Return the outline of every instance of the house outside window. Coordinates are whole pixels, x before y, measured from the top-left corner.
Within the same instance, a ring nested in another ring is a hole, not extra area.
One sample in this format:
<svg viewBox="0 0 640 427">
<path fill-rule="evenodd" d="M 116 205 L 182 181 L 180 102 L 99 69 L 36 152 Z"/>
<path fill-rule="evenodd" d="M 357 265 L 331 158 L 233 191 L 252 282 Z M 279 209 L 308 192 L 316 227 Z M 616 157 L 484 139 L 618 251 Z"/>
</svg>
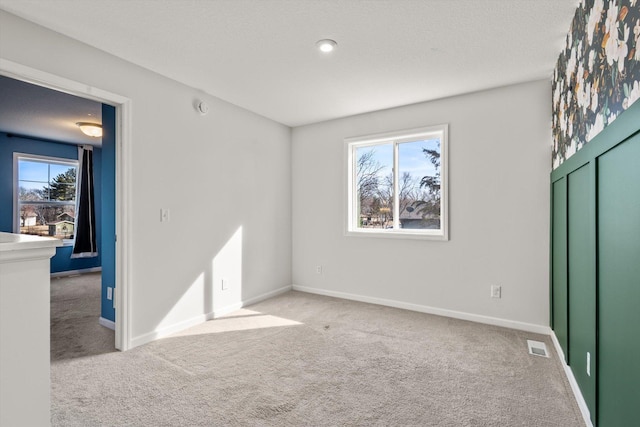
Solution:
<svg viewBox="0 0 640 427">
<path fill-rule="evenodd" d="M 14 158 L 14 217 L 14 232 L 22 234 L 56 237 L 70 244 L 74 236 L 74 229 L 76 206 L 76 181 L 78 162 L 74 160 L 15 153 Z"/>
<path fill-rule="evenodd" d="M 419 238 L 438 240 L 448 240 L 447 197 L 448 124 L 346 139 L 345 143 L 347 154 L 347 217 L 346 234 L 356 236 Z"/>
</svg>

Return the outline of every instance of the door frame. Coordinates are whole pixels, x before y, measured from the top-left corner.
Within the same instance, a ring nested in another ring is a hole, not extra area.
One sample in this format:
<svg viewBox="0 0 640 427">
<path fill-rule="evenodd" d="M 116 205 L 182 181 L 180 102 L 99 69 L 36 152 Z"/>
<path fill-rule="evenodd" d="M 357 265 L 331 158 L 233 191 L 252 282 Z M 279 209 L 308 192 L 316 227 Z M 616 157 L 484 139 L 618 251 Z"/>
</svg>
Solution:
<svg viewBox="0 0 640 427">
<path fill-rule="evenodd" d="M 130 232 L 131 206 L 131 158 L 131 117 L 132 103 L 129 98 L 53 74 L 4 59 L 0 57 L 0 75 L 113 106 L 116 110 L 116 153 L 115 166 L 116 186 L 115 190 L 116 216 L 116 279 L 114 300 L 115 304 L 115 347 L 119 350 L 124 351 L 132 348 L 132 338 L 130 321 L 132 312 L 131 303 L 131 250 Z"/>
</svg>

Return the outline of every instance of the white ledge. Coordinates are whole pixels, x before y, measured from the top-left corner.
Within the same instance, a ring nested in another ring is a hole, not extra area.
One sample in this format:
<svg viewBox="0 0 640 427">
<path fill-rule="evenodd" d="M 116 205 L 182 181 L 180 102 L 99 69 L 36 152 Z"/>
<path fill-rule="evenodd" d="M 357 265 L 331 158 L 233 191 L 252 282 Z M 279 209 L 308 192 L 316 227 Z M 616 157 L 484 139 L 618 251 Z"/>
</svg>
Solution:
<svg viewBox="0 0 640 427">
<path fill-rule="evenodd" d="M 4 261 L 26 259 L 32 259 L 45 257 L 49 258 L 55 254 L 55 248 L 62 245 L 61 241 L 55 238 L 16 234 L 0 232 L 0 262 Z"/>
</svg>

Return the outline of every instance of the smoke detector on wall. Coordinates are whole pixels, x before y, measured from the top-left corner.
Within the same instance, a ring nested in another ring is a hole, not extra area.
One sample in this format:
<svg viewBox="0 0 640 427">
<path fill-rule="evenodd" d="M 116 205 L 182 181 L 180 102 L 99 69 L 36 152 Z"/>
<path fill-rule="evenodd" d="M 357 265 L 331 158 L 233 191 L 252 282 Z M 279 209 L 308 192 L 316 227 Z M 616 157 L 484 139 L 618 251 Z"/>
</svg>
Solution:
<svg viewBox="0 0 640 427">
<path fill-rule="evenodd" d="M 198 112 L 202 115 L 206 115 L 209 111 L 209 106 L 203 101 L 198 101 L 196 105 L 196 108 Z"/>
</svg>

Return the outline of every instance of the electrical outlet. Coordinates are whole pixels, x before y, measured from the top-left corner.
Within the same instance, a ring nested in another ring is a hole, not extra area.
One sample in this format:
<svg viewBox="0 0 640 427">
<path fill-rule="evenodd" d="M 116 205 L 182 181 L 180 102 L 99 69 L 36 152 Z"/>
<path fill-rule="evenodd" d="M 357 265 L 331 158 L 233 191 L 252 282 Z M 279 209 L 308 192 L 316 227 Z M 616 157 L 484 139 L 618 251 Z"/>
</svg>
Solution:
<svg viewBox="0 0 640 427">
<path fill-rule="evenodd" d="M 586 365 L 586 371 L 588 376 L 590 376 L 590 365 L 591 363 L 590 352 L 587 352 Z"/>
<path fill-rule="evenodd" d="M 170 220 L 169 208 L 161 208 L 160 217 L 160 222 L 169 222 Z"/>
<path fill-rule="evenodd" d="M 111 287 L 107 287 L 107 300 L 113 300 L 113 288 Z"/>
<path fill-rule="evenodd" d="M 221 281 L 221 289 L 223 290 L 227 290 L 229 287 L 229 280 L 225 278 L 224 277 Z"/>
<path fill-rule="evenodd" d="M 499 285 L 491 285 L 491 297 L 494 298 L 501 298 L 501 286 Z"/>
<path fill-rule="evenodd" d="M 317 265 L 316 268 L 316 274 L 322 274 L 322 267 L 321 265 Z"/>
</svg>

